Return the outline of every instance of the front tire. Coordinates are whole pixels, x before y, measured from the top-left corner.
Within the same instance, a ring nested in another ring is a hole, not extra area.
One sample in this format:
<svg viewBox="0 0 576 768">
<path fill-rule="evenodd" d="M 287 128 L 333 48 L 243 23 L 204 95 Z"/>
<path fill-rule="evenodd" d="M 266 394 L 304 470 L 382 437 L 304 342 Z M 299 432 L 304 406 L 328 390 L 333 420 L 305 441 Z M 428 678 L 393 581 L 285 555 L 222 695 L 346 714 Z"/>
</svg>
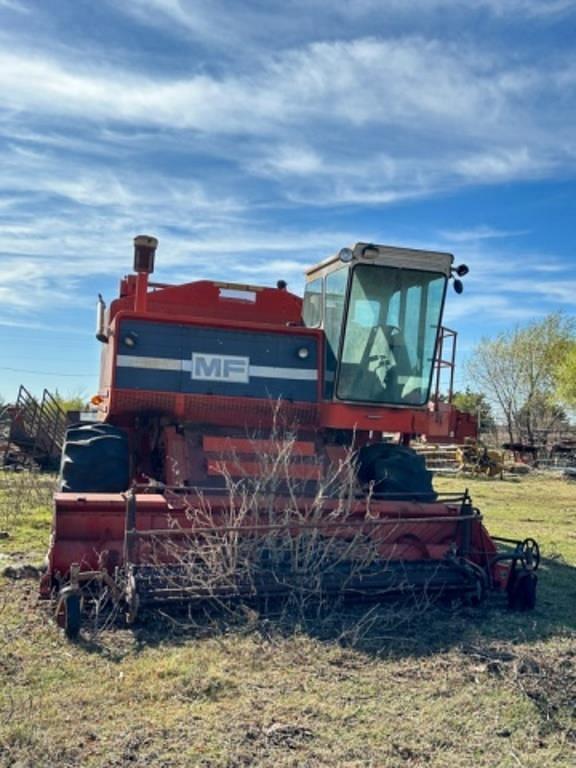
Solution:
<svg viewBox="0 0 576 768">
<path fill-rule="evenodd" d="M 129 484 L 129 448 L 127 435 L 123 430 L 108 424 L 73 426 L 68 430 L 62 454 L 59 482 L 59 490 L 63 492 L 78 493 L 86 492 L 105 493 L 115 493 L 125 491 Z"/>
<path fill-rule="evenodd" d="M 372 488 L 374 497 L 393 500 L 412 500 L 424 502 L 434 502 L 437 496 L 432 485 L 432 473 L 426 468 L 425 459 L 409 447 L 390 443 L 379 443 L 366 446 L 360 449 L 358 457 L 358 477 L 361 483 Z"/>
</svg>

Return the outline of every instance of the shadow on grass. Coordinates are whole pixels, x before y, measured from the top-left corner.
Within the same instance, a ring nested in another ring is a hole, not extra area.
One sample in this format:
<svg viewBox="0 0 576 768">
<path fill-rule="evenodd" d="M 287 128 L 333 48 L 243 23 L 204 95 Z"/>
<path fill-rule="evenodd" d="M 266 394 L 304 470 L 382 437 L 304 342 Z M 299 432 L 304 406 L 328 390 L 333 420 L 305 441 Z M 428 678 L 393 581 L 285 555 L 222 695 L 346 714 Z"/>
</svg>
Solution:
<svg viewBox="0 0 576 768">
<path fill-rule="evenodd" d="M 106 656 L 110 661 L 120 661 L 129 653 L 138 653 L 151 647 L 177 647 L 195 640 L 254 636 L 272 642 L 298 635 L 306 635 L 321 642 L 337 644 L 374 657 L 423 657 L 456 648 L 504 643 L 533 643 L 576 632 L 576 614 L 573 609 L 576 593 L 576 568 L 557 558 L 543 558 L 539 572 L 537 609 L 527 612 L 514 612 L 508 609 L 505 594 L 493 594 L 479 606 L 471 607 L 415 596 L 396 602 L 365 602 L 358 604 L 341 601 L 325 602 L 321 605 L 310 603 L 305 607 L 284 602 L 269 602 L 265 605 L 236 605 L 173 609 L 169 611 L 157 609 L 142 612 L 137 623 L 126 631 L 119 631 L 118 624 L 106 632 L 86 631 L 78 644 L 84 651 Z"/>
</svg>

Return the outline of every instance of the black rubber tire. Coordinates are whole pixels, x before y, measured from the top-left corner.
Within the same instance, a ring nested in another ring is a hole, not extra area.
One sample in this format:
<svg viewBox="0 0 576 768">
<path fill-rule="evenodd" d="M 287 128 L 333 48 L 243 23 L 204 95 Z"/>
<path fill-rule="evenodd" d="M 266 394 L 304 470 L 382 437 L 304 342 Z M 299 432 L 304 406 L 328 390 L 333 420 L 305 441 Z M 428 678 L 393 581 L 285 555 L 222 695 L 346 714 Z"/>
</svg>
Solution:
<svg viewBox="0 0 576 768">
<path fill-rule="evenodd" d="M 537 575 L 532 571 L 523 570 L 514 572 L 512 576 L 512 581 L 508 588 L 508 606 L 510 610 L 522 612 L 533 610 L 536 605 Z"/>
<path fill-rule="evenodd" d="M 77 423 L 72 425 L 67 429 L 66 436 L 66 440 L 72 442 L 79 440 L 83 440 L 98 435 L 102 435 L 115 436 L 127 440 L 127 435 L 125 431 L 120 428 L 110 424 L 104 423 Z"/>
<path fill-rule="evenodd" d="M 76 640 L 79 635 L 81 627 L 81 597 L 78 591 L 74 591 L 70 588 L 64 588 L 61 594 L 62 608 L 63 614 L 62 619 L 62 623 L 66 637 L 71 640 Z"/>
<path fill-rule="evenodd" d="M 378 443 L 363 447 L 359 452 L 358 459 L 358 477 L 361 483 L 372 486 L 374 496 L 394 500 L 415 500 L 425 502 L 434 502 L 437 497 L 432 484 L 432 473 L 426 468 L 425 459 L 411 448 L 396 444 Z"/>
<path fill-rule="evenodd" d="M 119 428 L 104 424 L 76 426 L 68 430 L 62 454 L 59 482 L 59 490 L 63 492 L 80 493 L 84 492 L 111 493 L 123 492 L 129 485 L 129 446 L 126 434 Z"/>
</svg>

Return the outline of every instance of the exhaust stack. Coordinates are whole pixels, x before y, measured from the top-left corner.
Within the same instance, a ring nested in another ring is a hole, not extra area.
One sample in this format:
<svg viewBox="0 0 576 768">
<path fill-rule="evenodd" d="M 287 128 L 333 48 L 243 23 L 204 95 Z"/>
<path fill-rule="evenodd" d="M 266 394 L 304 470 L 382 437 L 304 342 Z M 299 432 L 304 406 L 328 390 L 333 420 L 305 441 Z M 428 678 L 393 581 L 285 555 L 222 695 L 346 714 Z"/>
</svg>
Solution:
<svg viewBox="0 0 576 768">
<path fill-rule="evenodd" d="M 154 237 L 145 235 L 141 235 L 134 238 L 134 270 L 137 274 L 135 304 L 135 311 L 140 312 L 146 312 L 147 306 L 148 276 L 154 272 L 154 265 L 155 255 L 158 244 L 158 239 Z"/>
</svg>

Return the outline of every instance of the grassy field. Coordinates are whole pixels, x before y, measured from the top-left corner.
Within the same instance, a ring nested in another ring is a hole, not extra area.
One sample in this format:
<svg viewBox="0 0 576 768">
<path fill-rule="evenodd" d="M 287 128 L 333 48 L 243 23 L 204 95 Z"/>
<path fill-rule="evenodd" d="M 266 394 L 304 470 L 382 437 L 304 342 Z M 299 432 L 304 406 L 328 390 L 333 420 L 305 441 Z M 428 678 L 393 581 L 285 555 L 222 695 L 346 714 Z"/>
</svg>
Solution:
<svg viewBox="0 0 576 768">
<path fill-rule="evenodd" d="M 50 482 L 32 492 L 29 478 L 11 480 L 21 486 L 0 495 L 0 529 L 10 535 L 0 540 L 0 570 L 9 574 L 0 580 L 0 765 L 14 768 L 140 766 L 167 768 L 186 766 L 425 766 L 429 768 L 575 766 L 576 758 L 576 485 L 555 478 L 531 477 L 513 481 L 437 480 L 440 490 L 461 490 L 467 483 L 493 534 L 539 538 L 544 552 L 537 610 L 529 614 L 511 614 L 496 597 L 480 608 L 442 609 L 411 605 L 402 610 L 391 607 L 368 616 L 360 612 L 332 624 L 284 623 L 247 613 L 245 621 L 226 627 L 219 623 L 192 626 L 158 614 L 134 630 L 116 629 L 86 635 L 71 645 L 51 620 L 46 605 L 38 605 L 34 569 L 22 569 L 23 564 L 40 565 L 48 541 Z"/>
</svg>

